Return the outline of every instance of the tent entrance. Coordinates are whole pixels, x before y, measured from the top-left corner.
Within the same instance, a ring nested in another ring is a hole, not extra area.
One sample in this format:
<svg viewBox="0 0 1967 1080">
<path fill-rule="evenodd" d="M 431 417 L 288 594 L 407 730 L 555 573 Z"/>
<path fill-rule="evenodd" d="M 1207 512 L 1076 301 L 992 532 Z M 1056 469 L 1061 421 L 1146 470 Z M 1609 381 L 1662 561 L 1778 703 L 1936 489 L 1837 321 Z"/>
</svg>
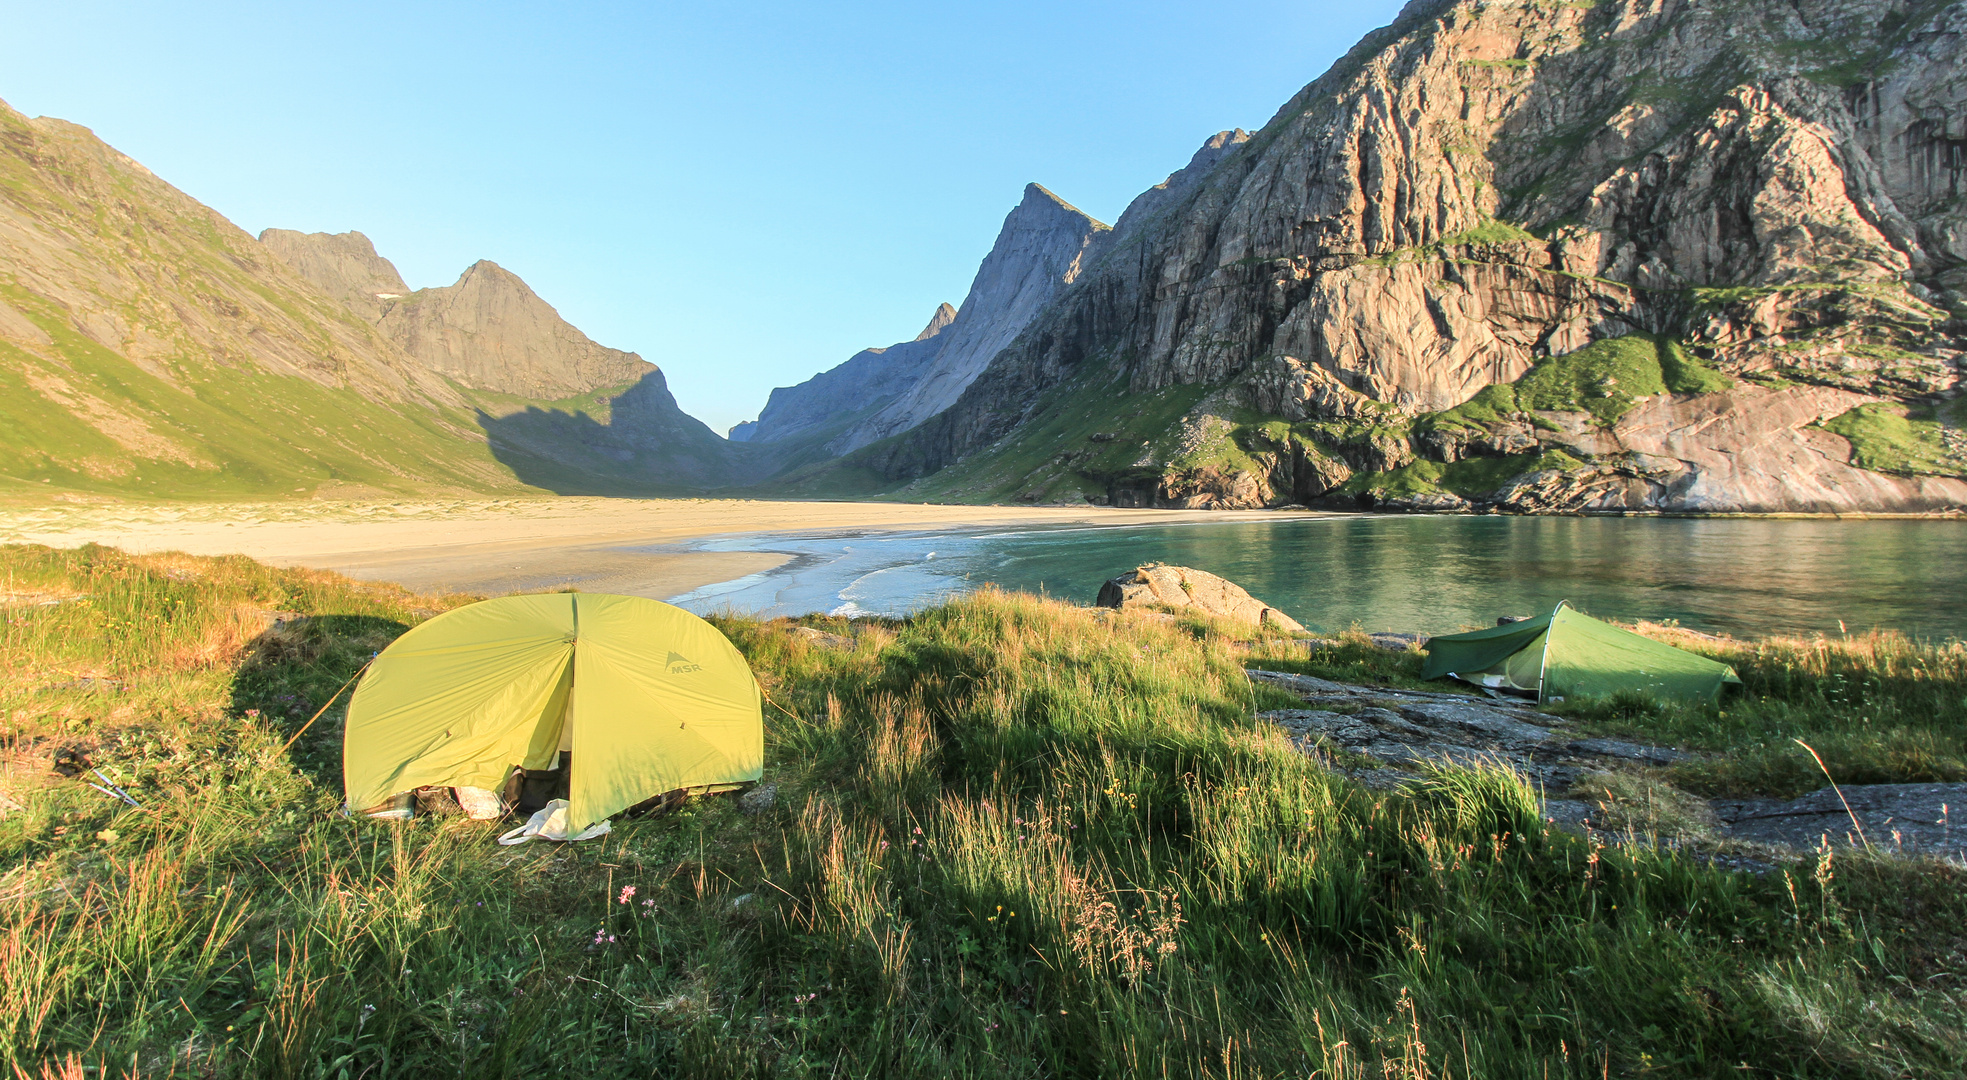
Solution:
<svg viewBox="0 0 1967 1080">
<path fill-rule="evenodd" d="M 1498 693 L 1538 700 L 1541 694 L 1550 632 L 1546 629 L 1524 645 L 1486 667 L 1473 670 L 1453 670 L 1446 673 L 1450 677 Z"/>
<path fill-rule="evenodd" d="M 556 799 L 569 799 L 571 792 L 572 760 L 571 754 L 559 754 L 551 764 L 552 768 L 536 770 L 514 767 L 502 794 L 503 805 L 520 818 L 528 817 Z"/>
<path fill-rule="evenodd" d="M 572 784 L 572 757 L 578 688 L 574 682 L 577 651 L 571 651 L 555 690 L 542 710 L 529 742 L 525 759 L 511 769 L 502 793 L 503 804 L 522 818 L 542 809 L 553 799 L 570 799 Z"/>
</svg>

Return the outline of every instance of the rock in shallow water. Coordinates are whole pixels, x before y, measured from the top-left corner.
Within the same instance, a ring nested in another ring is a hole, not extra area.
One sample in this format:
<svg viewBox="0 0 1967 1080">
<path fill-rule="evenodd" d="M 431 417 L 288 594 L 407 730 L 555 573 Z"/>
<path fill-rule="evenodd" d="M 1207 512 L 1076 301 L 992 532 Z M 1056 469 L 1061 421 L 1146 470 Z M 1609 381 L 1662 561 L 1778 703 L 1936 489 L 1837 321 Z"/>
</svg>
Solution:
<svg viewBox="0 0 1967 1080">
<path fill-rule="evenodd" d="M 1305 628 L 1286 614 L 1257 600 L 1236 584 L 1213 574 L 1191 568 L 1151 563 L 1103 583 L 1095 602 L 1097 606 L 1120 609 L 1158 607 L 1176 610 L 1190 610 L 1254 626 L 1260 626 L 1289 633 L 1303 633 Z"/>
</svg>

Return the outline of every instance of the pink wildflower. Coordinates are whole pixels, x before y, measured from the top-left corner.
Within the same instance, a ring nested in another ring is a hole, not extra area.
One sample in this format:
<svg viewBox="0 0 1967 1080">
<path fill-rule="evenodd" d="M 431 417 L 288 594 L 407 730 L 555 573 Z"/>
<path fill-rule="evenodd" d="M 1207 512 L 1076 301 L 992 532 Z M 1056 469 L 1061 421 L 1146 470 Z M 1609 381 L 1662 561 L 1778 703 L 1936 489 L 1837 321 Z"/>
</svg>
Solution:
<svg viewBox="0 0 1967 1080">
<path fill-rule="evenodd" d="M 637 891 L 637 887 L 633 885 L 626 885 L 621 889 L 618 901 L 619 904 L 626 905 L 630 903 Z"/>
</svg>

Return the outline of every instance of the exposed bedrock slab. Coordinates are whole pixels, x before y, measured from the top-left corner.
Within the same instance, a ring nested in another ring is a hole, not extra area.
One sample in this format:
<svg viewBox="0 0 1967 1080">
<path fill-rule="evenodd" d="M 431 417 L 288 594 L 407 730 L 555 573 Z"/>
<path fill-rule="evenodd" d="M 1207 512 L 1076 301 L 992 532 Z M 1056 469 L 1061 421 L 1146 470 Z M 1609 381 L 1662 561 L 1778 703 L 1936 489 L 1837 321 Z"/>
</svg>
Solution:
<svg viewBox="0 0 1967 1080">
<path fill-rule="evenodd" d="M 1859 846 L 1868 842 L 1874 850 L 1967 859 L 1967 784 L 1901 784 L 1846 786 L 1840 790 L 1825 788 L 1790 801 L 1764 800 L 1716 800 L 1712 805 L 1733 838 L 1803 848 L 1815 848 L 1826 842 L 1836 846 Z"/>
<path fill-rule="evenodd" d="M 1345 684 L 1309 676 L 1250 669 L 1249 678 L 1296 693 L 1310 707 L 1259 713 L 1259 717 L 1284 729 L 1307 752 L 1333 753 L 1348 774 L 1370 787 L 1392 787 L 1412 779 L 1423 764 L 1464 767 L 1505 766 L 1519 772 L 1550 796 L 1561 796 L 1593 774 L 1621 768 L 1668 765 L 1697 756 L 1686 751 L 1613 739 L 1575 736 L 1560 719 L 1525 706 L 1457 695 Z M 1826 788 L 1795 799 L 1712 800 L 1708 803 L 1719 823 L 1715 838 L 1803 850 L 1869 845 L 1876 852 L 1967 860 L 1967 784 L 1886 784 Z M 1591 798 L 1550 798 L 1545 802 L 1545 816 L 1560 824 L 1591 828 L 1601 813 Z M 1345 754 L 1369 758 L 1379 767 L 1352 768 Z"/>
<path fill-rule="evenodd" d="M 1556 719 L 1529 707 L 1464 696 L 1357 686 L 1288 673 L 1249 670 L 1250 678 L 1293 691 L 1314 708 L 1266 712 L 1261 717 L 1286 729 L 1303 744 L 1362 755 L 1398 769 L 1431 763 L 1462 766 L 1503 765 L 1517 770 L 1553 794 L 1566 790 L 1586 772 L 1622 763 L 1665 764 L 1689 756 L 1679 750 L 1606 739 L 1578 738 Z"/>
</svg>

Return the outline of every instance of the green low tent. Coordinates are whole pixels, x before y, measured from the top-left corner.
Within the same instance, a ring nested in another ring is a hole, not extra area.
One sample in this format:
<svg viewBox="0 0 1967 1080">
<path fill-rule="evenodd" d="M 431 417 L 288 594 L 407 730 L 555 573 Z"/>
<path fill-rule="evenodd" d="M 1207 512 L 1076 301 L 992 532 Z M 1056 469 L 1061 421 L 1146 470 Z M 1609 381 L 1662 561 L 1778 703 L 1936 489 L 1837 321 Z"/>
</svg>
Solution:
<svg viewBox="0 0 1967 1080">
<path fill-rule="evenodd" d="M 1592 618 L 1560 602 L 1550 615 L 1460 634 L 1430 638 L 1422 678 L 1452 677 L 1498 691 L 1535 695 L 1540 702 L 1560 701 L 1571 695 L 1608 696 L 1620 691 L 1641 691 L 1662 700 L 1713 702 L 1725 684 L 1741 684 L 1733 668 Z"/>
<path fill-rule="evenodd" d="M 713 788 L 759 779 L 762 771 L 763 741 L 760 689 L 744 658 L 719 631 L 695 615 L 658 601 L 622 596 L 569 593 L 508 597 L 480 602 L 442 614 L 410 630 L 375 658 L 349 703 L 343 773 L 349 807 L 360 810 L 425 785 L 499 789 L 514 766 L 548 770 L 563 747 L 571 752 L 569 781 L 570 825 L 578 830 L 653 796 L 680 789 Z"/>
</svg>

